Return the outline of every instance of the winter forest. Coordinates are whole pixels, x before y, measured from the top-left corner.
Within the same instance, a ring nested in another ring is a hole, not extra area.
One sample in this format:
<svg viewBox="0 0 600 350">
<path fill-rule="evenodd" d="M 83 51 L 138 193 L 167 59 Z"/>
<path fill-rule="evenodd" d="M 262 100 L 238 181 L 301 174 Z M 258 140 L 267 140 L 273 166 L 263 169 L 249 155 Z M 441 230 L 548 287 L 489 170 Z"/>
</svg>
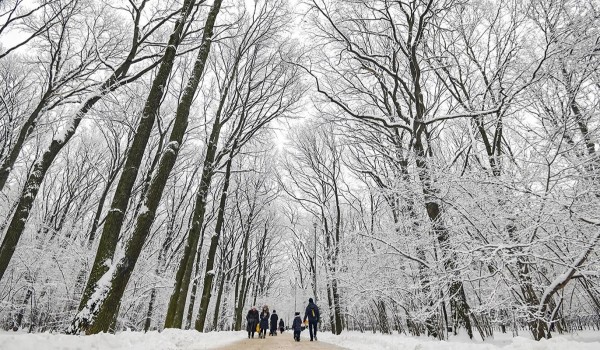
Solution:
<svg viewBox="0 0 600 350">
<path fill-rule="evenodd" d="M 458 335 L 484 342 L 500 334 L 541 340 L 585 330 L 600 331 L 600 1 L 591 0 L 0 0 L 0 327 L 4 332 L 84 334 L 185 329 L 201 332 L 245 330 L 247 309 L 268 304 L 288 323 L 312 296 L 323 314 L 319 327 L 322 333 L 364 332 L 446 340 Z"/>
</svg>

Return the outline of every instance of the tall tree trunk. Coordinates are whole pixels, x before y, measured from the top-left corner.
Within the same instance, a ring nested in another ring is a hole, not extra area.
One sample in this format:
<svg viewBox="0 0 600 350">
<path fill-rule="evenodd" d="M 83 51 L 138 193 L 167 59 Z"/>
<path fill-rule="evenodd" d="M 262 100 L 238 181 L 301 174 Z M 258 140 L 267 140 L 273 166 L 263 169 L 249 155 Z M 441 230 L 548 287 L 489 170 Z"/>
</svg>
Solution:
<svg viewBox="0 0 600 350">
<path fill-rule="evenodd" d="M 150 329 L 154 307 L 157 292 L 156 288 L 152 288 L 149 304 L 144 325 L 144 332 L 148 332 L 149 328 Z"/>
<path fill-rule="evenodd" d="M 332 295 L 333 299 L 335 327 L 335 334 L 338 335 L 342 333 L 342 319 L 340 313 L 341 310 L 340 305 L 340 296 L 338 288 L 337 273 L 337 267 L 339 252 L 339 247 L 341 235 L 340 235 L 342 220 L 341 218 L 340 197 L 336 178 L 333 179 L 334 196 L 336 209 L 336 213 L 333 240 L 332 252 L 331 261 Z M 339 164 L 334 163 L 336 169 L 339 165 Z M 333 175 L 337 174 L 334 168 Z"/>
</svg>

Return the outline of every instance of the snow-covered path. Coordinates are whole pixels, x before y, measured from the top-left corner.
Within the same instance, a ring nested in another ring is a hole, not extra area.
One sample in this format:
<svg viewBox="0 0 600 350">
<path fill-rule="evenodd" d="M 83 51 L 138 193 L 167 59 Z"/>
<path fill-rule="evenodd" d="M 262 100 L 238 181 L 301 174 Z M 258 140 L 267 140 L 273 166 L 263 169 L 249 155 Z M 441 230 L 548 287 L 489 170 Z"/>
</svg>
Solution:
<svg viewBox="0 0 600 350">
<path fill-rule="evenodd" d="M 448 341 L 440 341 L 425 337 L 414 337 L 396 334 L 388 335 L 353 332 L 343 332 L 339 337 L 327 332 L 319 332 L 319 342 L 309 342 L 307 332 L 303 332 L 299 343 L 293 341 L 291 331 L 274 337 L 247 339 L 246 332 L 217 332 L 201 333 L 190 330 L 186 331 L 170 329 L 159 332 L 120 332 L 116 334 L 100 334 L 88 336 L 77 336 L 54 333 L 42 333 L 30 334 L 23 332 L 8 332 L 0 331 L 0 350 L 281 350 L 444 350 L 600 350 L 600 332 L 587 331 L 564 335 L 555 335 L 551 340 L 533 341 L 529 335 L 514 337 L 510 334 L 497 334 L 492 338 L 482 341 L 480 339 L 470 340 L 464 336 L 453 337 Z"/>
<path fill-rule="evenodd" d="M 306 332 L 301 333 L 303 337 L 300 342 L 294 342 L 292 332 L 286 332 L 277 336 L 268 336 L 264 339 L 252 338 L 254 339 L 245 339 L 229 345 L 217 349 L 220 350 L 296 350 L 342 350 L 343 348 L 330 344 L 322 342 L 310 342 Z"/>
</svg>

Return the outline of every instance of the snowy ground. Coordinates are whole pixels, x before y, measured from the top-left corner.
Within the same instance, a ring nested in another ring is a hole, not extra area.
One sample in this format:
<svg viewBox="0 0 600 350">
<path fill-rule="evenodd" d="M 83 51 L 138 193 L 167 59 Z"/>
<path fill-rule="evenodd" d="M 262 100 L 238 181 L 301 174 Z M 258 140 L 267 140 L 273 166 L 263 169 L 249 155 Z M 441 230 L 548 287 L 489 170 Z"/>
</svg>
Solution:
<svg viewBox="0 0 600 350">
<path fill-rule="evenodd" d="M 122 332 L 115 335 L 109 334 L 102 334 L 87 336 L 77 336 L 45 333 L 35 334 L 4 332 L 0 332 L 0 350 L 7 350 L 190 350 L 213 349 L 232 343 L 245 338 L 246 332 L 223 332 L 201 333 L 194 331 L 170 330 L 159 333 L 155 331 L 146 333 L 136 332 Z"/>
<path fill-rule="evenodd" d="M 144 333 L 136 332 L 123 332 L 116 335 L 104 334 L 89 336 L 74 336 L 48 333 L 36 334 L 0 332 L 0 350 L 135 350 L 187 350 L 216 349 L 246 339 L 246 332 L 216 332 L 203 334 L 194 331 L 166 330 L 161 333 L 155 332 Z M 410 337 L 399 335 L 385 335 L 368 333 L 346 332 L 338 337 L 322 331 L 319 335 L 319 343 L 329 343 L 350 350 L 516 350 L 600 350 L 600 332 L 586 332 L 564 336 L 555 335 L 553 339 L 536 342 L 527 337 L 513 337 L 509 334 L 497 334 L 495 338 L 482 342 L 456 337 L 447 342 L 442 342 L 431 339 Z M 308 332 L 302 332 L 302 343 L 296 343 L 294 348 L 302 349 L 308 346 Z M 264 349 L 277 350 L 270 344 L 277 340 L 268 338 L 264 340 L 253 340 L 257 342 L 264 342 Z"/>
<path fill-rule="evenodd" d="M 500 349 L 505 350 L 600 350 L 600 332 L 585 332 L 565 336 L 553 335 L 553 339 L 537 342 L 528 337 L 514 337 L 510 334 L 496 334 L 494 339 L 489 339 L 485 341 L 472 341 L 467 338 L 456 337 L 447 342 L 442 342 L 424 337 L 410 337 L 402 335 L 385 335 L 369 333 L 347 332 L 337 336 L 323 332 L 318 335 L 320 341 L 331 343 L 350 350 L 496 350 Z"/>
</svg>

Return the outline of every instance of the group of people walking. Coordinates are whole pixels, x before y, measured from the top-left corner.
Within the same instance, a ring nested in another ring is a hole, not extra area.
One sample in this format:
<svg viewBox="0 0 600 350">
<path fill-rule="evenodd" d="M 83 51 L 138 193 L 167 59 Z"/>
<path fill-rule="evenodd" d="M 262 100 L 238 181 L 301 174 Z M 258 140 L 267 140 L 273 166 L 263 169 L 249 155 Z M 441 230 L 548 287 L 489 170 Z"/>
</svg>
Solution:
<svg viewBox="0 0 600 350">
<path fill-rule="evenodd" d="M 254 338 L 255 333 L 258 333 L 258 337 L 263 339 L 266 338 L 267 329 L 269 329 L 269 335 L 273 336 L 277 336 L 277 325 L 281 334 L 284 330 L 284 320 L 280 319 L 275 310 L 270 314 L 268 305 L 264 305 L 260 313 L 256 307 L 252 307 L 248 312 L 246 317 L 247 325 L 248 338 Z M 308 326 L 309 329 L 310 341 L 317 341 L 317 327 L 320 320 L 320 315 L 319 310 L 312 298 L 309 298 L 309 302 L 305 310 L 304 320 L 301 316 L 299 312 L 295 312 L 295 316 L 292 324 L 292 328 L 295 341 L 300 341 L 300 332 Z"/>
<path fill-rule="evenodd" d="M 283 332 L 284 328 L 284 321 L 278 317 L 275 309 L 271 315 L 268 305 L 264 305 L 261 312 L 259 313 L 255 306 L 248 311 L 246 318 L 247 324 L 248 338 L 254 338 L 255 333 L 258 333 L 258 337 L 264 339 L 268 328 L 270 330 L 269 335 L 277 335 L 277 331 L 278 319 L 280 332 Z"/>
</svg>

